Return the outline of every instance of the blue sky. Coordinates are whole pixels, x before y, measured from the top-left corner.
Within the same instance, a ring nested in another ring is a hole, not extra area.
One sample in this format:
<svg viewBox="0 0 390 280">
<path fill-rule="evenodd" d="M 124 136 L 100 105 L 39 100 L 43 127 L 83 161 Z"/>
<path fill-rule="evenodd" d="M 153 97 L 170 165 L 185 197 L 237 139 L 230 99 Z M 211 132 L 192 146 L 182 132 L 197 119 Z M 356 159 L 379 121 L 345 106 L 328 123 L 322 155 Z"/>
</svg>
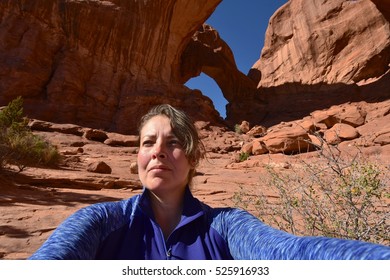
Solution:
<svg viewBox="0 0 390 280">
<path fill-rule="evenodd" d="M 223 0 L 211 16 L 206 22 L 217 30 L 222 38 L 230 47 L 233 51 L 238 69 L 246 75 L 249 70 L 259 58 L 264 44 L 264 38 L 266 29 L 270 18 L 279 7 L 288 2 L 287 0 Z M 225 118 L 226 114 L 225 106 L 227 102 L 223 96 L 217 84 L 205 74 L 201 74 L 200 76 L 193 78 L 186 83 L 187 87 L 201 90 L 203 94 L 211 98 L 217 111 L 219 111 L 222 117 Z"/>
</svg>

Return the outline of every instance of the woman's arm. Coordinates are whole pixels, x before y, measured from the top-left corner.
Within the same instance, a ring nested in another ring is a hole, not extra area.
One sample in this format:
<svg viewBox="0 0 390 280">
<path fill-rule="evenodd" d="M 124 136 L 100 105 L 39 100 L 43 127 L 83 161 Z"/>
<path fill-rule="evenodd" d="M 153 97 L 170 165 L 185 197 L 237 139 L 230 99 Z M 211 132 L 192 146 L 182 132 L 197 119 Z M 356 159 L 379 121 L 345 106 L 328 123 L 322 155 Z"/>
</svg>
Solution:
<svg viewBox="0 0 390 280">
<path fill-rule="evenodd" d="M 42 260 L 57 259 L 81 259 L 85 260 L 90 259 L 95 259 L 100 248 L 106 238 L 112 233 L 124 225 L 131 222 L 134 210 L 133 204 L 137 203 L 139 196 L 135 196 L 129 199 L 113 202 L 98 203 L 81 209 L 72 215 L 59 226 L 48 239 L 29 259 L 38 259 Z"/>
<path fill-rule="evenodd" d="M 236 209 L 222 210 L 215 218 L 213 225 L 221 225 L 218 230 L 228 243 L 229 249 L 234 259 L 250 259 L 297 260 L 310 260 L 314 259 L 323 260 L 336 259 L 334 260 L 349 259 L 390 259 L 390 247 L 376 244 L 358 241 L 323 237 L 303 237 L 295 236 L 268 226 L 252 215 L 245 211 Z"/>
<path fill-rule="evenodd" d="M 102 230 L 102 225 L 104 224 L 105 216 L 104 208 L 95 205 L 81 209 L 72 215 L 63 222 L 44 243 L 29 259 L 32 260 L 69 259 L 92 259 L 95 257 L 100 241 Z"/>
</svg>

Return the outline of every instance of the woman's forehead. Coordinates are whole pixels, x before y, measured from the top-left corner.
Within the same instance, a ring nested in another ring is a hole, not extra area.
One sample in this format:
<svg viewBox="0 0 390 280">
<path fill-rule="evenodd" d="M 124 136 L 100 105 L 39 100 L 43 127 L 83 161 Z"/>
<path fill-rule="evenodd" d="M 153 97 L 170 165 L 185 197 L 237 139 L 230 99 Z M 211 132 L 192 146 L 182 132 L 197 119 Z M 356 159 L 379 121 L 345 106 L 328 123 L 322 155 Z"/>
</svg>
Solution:
<svg viewBox="0 0 390 280">
<path fill-rule="evenodd" d="M 140 131 L 141 137 L 150 136 L 154 136 L 159 134 L 163 134 L 167 136 L 175 136 L 173 132 L 173 131 L 170 120 L 167 116 L 163 115 L 158 115 L 151 118 L 147 121 L 145 123 Z"/>
</svg>

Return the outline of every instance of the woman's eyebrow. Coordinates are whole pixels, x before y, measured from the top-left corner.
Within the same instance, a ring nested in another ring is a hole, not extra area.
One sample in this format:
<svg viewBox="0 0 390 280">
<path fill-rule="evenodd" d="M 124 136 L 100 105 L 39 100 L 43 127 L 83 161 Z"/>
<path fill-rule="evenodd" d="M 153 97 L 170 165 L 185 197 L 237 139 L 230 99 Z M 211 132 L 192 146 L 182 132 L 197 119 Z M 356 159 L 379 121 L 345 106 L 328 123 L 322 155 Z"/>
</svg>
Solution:
<svg viewBox="0 0 390 280">
<path fill-rule="evenodd" d="M 141 139 L 150 138 L 155 138 L 157 137 L 153 134 L 145 134 L 147 135 L 143 135 L 141 138 Z"/>
<path fill-rule="evenodd" d="M 173 133 L 171 133 L 166 136 L 169 138 L 179 138 Z"/>
<path fill-rule="evenodd" d="M 157 138 L 157 136 L 155 134 L 151 133 L 147 134 L 146 134 L 142 136 L 141 135 L 141 139 L 148 138 Z M 168 133 L 170 134 L 166 135 L 166 138 L 170 139 L 174 138 L 178 139 L 178 137 L 173 133 Z"/>
</svg>

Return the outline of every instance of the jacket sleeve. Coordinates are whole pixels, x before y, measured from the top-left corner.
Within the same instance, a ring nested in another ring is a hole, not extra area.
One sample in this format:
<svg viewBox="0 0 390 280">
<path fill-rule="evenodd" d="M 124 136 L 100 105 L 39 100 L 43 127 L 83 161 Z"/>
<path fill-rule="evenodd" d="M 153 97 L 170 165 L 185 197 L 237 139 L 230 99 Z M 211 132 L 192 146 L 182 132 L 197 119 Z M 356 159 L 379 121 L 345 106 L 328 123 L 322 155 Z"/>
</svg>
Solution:
<svg viewBox="0 0 390 280">
<path fill-rule="evenodd" d="M 28 258 L 31 260 L 76 260 L 81 259 L 86 260 L 95 258 L 101 244 L 109 234 L 124 223 L 129 221 L 129 215 L 131 212 L 131 200 L 125 201 L 100 203 L 89 206 L 79 210 L 64 221 L 33 255 Z"/>
<path fill-rule="evenodd" d="M 93 259 L 97 251 L 102 231 L 102 226 L 105 222 L 105 215 L 101 208 L 93 206 L 91 207 L 83 208 L 72 215 L 63 222 L 43 244 L 29 259 L 32 260 L 56 260 L 83 259 Z"/>
<path fill-rule="evenodd" d="M 214 218 L 213 224 L 228 243 L 230 252 L 234 259 L 294 260 L 324 260 L 369 259 L 390 259 L 390 247 L 376 244 L 352 240 L 323 237 L 302 237 L 293 235 L 273 228 L 265 224 L 249 213 L 245 211 L 237 209 L 226 209 L 221 211 Z"/>
</svg>

